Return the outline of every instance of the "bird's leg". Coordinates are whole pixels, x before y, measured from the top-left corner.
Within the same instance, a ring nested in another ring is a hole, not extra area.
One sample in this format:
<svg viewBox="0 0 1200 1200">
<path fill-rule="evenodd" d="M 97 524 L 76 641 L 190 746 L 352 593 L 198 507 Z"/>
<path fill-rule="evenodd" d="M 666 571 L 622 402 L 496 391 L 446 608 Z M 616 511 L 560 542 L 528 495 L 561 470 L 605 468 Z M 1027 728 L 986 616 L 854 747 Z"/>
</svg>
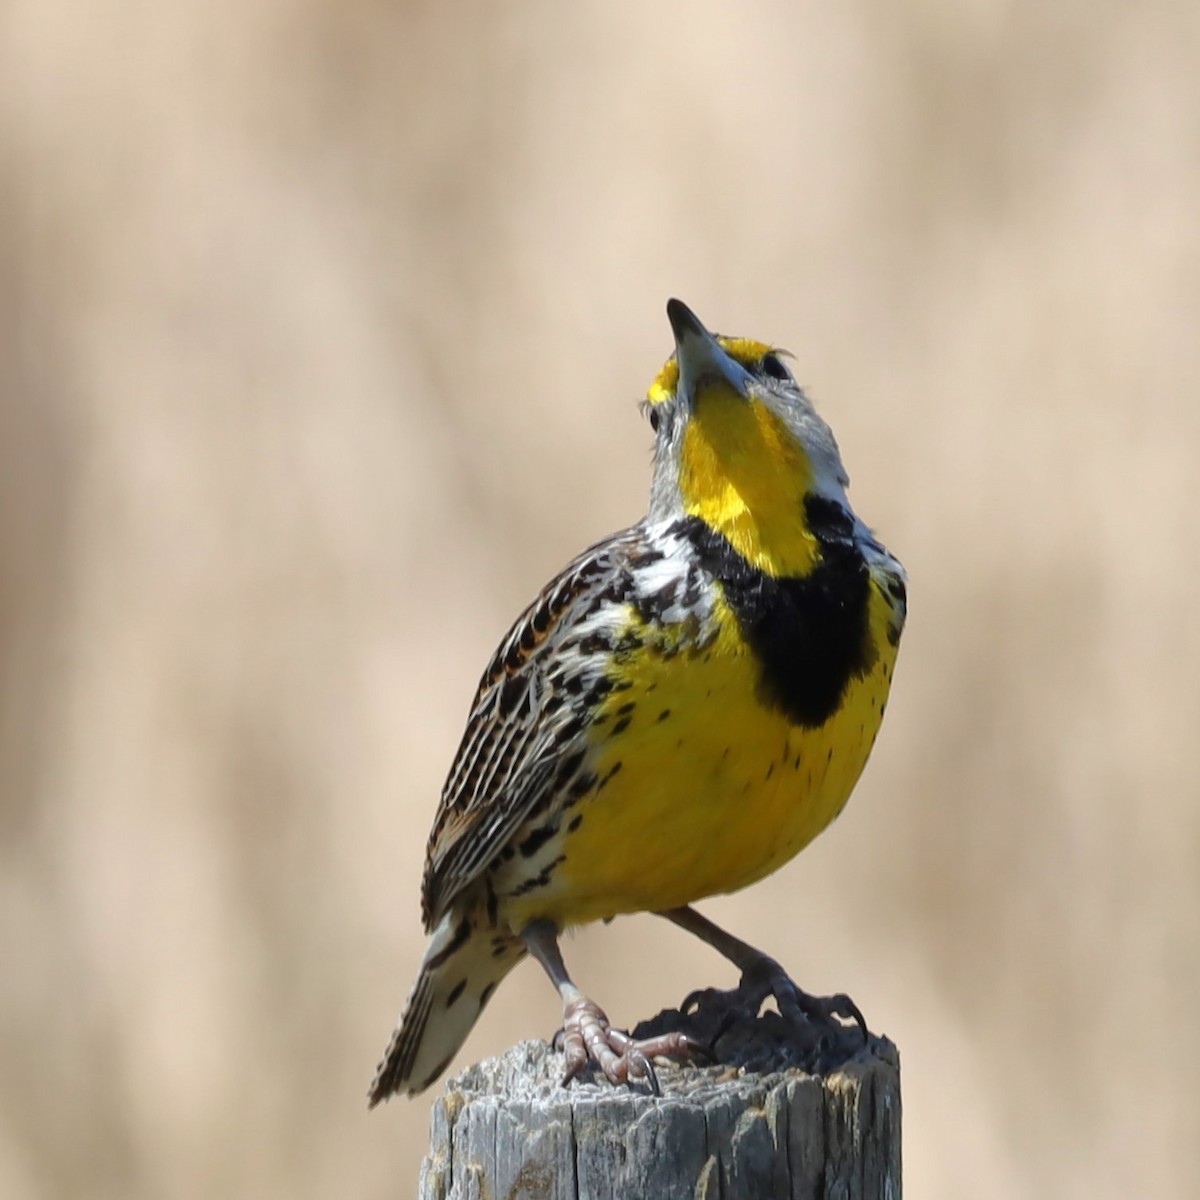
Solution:
<svg viewBox="0 0 1200 1200">
<path fill-rule="evenodd" d="M 740 1013 L 751 1018 L 756 1017 L 767 996 L 774 996 L 783 1016 L 836 1023 L 839 1018 L 855 1022 L 861 1030 L 864 1040 L 869 1036 L 865 1019 L 850 997 L 842 993 L 826 997 L 813 996 L 799 988 L 776 960 L 726 932 L 689 906 L 663 911 L 658 914 L 699 937 L 732 962 L 741 970 L 741 980 L 737 989 L 729 993 L 695 992 L 686 999 L 682 1007 L 686 1010 L 696 1007 L 702 998 L 716 999 L 735 1004 Z"/>
<path fill-rule="evenodd" d="M 645 1079 L 654 1095 L 661 1093 L 651 1059 L 656 1056 L 687 1058 L 704 1051 L 683 1033 L 672 1033 L 639 1041 L 621 1031 L 612 1028 L 604 1011 L 580 991 L 569 978 L 558 945 L 558 930 L 550 921 L 534 921 L 522 933 L 522 938 L 529 951 L 543 968 L 558 991 L 563 1003 L 563 1046 L 566 1062 L 563 1084 L 579 1076 L 589 1061 L 594 1061 L 613 1084 L 622 1084 L 638 1078 Z"/>
</svg>

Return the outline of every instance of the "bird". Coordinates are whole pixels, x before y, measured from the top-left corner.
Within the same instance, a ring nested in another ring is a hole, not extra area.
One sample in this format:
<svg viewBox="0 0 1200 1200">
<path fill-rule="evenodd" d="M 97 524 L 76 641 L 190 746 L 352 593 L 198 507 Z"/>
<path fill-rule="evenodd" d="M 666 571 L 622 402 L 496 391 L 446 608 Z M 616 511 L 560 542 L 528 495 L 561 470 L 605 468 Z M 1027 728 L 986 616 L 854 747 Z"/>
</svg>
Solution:
<svg viewBox="0 0 1200 1200">
<path fill-rule="evenodd" d="M 812 997 L 800 989 L 776 960 L 717 926 L 692 906 L 701 899 L 746 888 L 791 860 L 839 815 L 861 774 L 883 719 L 907 608 L 906 571 L 849 506 L 847 475 L 833 434 L 772 344 L 710 333 L 686 304 L 674 298 L 666 306 L 675 346 L 643 401 L 655 443 L 649 506 L 642 521 L 587 548 L 548 583 L 506 634 L 483 673 L 432 824 L 422 882 L 422 917 L 430 940 L 410 996 L 368 1092 L 370 1107 L 395 1094 L 418 1095 L 443 1074 L 501 981 L 528 954 L 538 961 L 561 997 L 565 1083 L 593 1064 L 613 1083 L 656 1082 L 654 1057 L 685 1057 L 697 1047 L 681 1032 L 638 1041 L 611 1025 L 603 1009 L 573 983 L 562 958 L 559 940 L 572 927 L 638 912 L 658 914 L 706 941 L 742 971 L 739 993 L 755 1009 L 768 995 L 809 1017 L 865 1021 L 848 996 Z"/>
</svg>

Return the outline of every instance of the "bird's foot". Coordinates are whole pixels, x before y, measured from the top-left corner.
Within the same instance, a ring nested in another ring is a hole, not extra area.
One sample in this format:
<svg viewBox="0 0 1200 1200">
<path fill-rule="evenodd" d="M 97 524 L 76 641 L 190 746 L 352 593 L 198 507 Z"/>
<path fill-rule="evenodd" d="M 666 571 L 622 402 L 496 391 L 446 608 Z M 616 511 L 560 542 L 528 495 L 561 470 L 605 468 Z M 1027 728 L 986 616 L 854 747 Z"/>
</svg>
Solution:
<svg viewBox="0 0 1200 1200">
<path fill-rule="evenodd" d="M 555 1037 L 555 1046 L 563 1050 L 566 1062 L 563 1084 L 579 1077 L 590 1062 L 594 1062 L 613 1084 L 627 1084 L 635 1080 L 645 1080 L 653 1095 L 660 1095 L 661 1091 L 652 1060 L 657 1056 L 685 1060 L 697 1057 L 711 1057 L 706 1048 L 685 1034 L 674 1032 L 639 1040 L 611 1026 L 605 1013 L 592 1000 L 580 996 L 564 1006 L 563 1027 Z"/>
<path fill-rule="evenodd" d="M 761 955 L 744 969 L 739 985 L 733 989 L 705 989 L 691 993 L 682 1003 L 681 1012 L 716 1021 L 716 1027 L 710 1042 L 712 1046 L 736 1021 L 752 1021 L 757 1018 L 765 1001 L 773 996 L 781 1016 L 788 1020 L 826 1026 L 841 1031 L 844 1021 L 857 1025 L 865 1045 L 869 1036 L 867 1024 L 860 1010 L 847 994 L 839 993 L 828 996 L 816 996 L 806 992 L 793 982 L 779 963 L 765 955 Z"/>
</svg>

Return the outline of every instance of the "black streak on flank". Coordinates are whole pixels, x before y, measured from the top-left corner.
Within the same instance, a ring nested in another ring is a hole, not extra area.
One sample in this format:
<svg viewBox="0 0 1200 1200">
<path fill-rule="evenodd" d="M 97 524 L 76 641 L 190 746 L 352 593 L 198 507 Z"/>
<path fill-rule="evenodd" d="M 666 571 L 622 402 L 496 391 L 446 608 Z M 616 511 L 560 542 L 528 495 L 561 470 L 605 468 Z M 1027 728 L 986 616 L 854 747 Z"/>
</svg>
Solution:
<svg viewBox="0 0 1200 1200">
<path fill-rule="evenodd" d="M 760 687 L 764 699 L 801 727 L 816 728 L 826 723 L 836 711 L 851 680 L 866 675 L 877 657 L 869 636 L 870 578 L 866 562 L 853 540 L 853 520 L 839 504 L 812 496 L 806 499 L 806 517 L 822 548 L 821 560 L 807 576 L 776 579 L 743 560 L 724 537 L 693 516 L 676 523 L 675 530 L 689 538 L 698 551 L 703 565 L 718 581 L 762 667 Z"/>
<path fill-rule="evenodd" d="M 577 778 L 571 785 L 569 790 L 570 804 L 575 803 L 593 789 L 597 783 L 596 775 L 589 773 L 585 773 Z"/>
<path fill-rule="evenodd" d="M 448 1009 L 453 1006 L 464 990 L 466 986 L 466 980 L 465 978 L 454 986 L 448 995 L 445 1006 Z"/>
<path fill-rule="evenodd" d="M 596 786 L 597 791 L 605 787 L 610 780 L 617 775 L 622 768 L 623 762 L 618 760 L 609 770 L 605 776 L 599 780 Z"/>
<path fill-rule="evenodd" d="M 532 831 L 519 845 L 518 849 L 523 857 L 529 858 L 549 840 L 557 831 L 557 825 L 544 825 Z"/>
<path fill-rule="evenodd" d="M 538 875 L 525 881 L 510 894 L 515 897 L 519 897 L 531 891 L 547 886 L 555 869 L 565 860 L 565 855 L 560 855 L 541 869 Z"/>
</svg>

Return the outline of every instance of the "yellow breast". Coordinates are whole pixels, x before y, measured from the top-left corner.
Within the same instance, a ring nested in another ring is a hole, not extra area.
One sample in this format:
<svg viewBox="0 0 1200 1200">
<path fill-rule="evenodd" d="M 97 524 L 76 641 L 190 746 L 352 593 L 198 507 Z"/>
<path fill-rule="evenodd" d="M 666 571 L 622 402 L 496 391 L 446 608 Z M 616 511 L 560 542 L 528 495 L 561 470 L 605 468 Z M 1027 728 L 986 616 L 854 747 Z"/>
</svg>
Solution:
<svg viewBox="0 0 1200 1200">
<path fill-rule="evenodd" d="M 788 862 L 840 813 L 866 762 L 883 715 L 897 649 L 886 635 L 891 610 L 879 590 L 872 586 L 869 629 L 877 647 L 868 671 L 849 681 L 836 711 L 818 728 L 800 727 L 763 699 L 760 669 L 730 610 L 718 600 L 718 635 L 702 648 L 684 648 L 674 655 L 641 651 L 615 666 L 619 683 L 629 685 L 608 696 L 593 732 L 594 770 L 600 785 L 567 816 L 561 863 L 549 888 L 529 904 L 561 926 L 588 922 L 627 912 L 666 909 L 745 887 Z"/>
</svg>

